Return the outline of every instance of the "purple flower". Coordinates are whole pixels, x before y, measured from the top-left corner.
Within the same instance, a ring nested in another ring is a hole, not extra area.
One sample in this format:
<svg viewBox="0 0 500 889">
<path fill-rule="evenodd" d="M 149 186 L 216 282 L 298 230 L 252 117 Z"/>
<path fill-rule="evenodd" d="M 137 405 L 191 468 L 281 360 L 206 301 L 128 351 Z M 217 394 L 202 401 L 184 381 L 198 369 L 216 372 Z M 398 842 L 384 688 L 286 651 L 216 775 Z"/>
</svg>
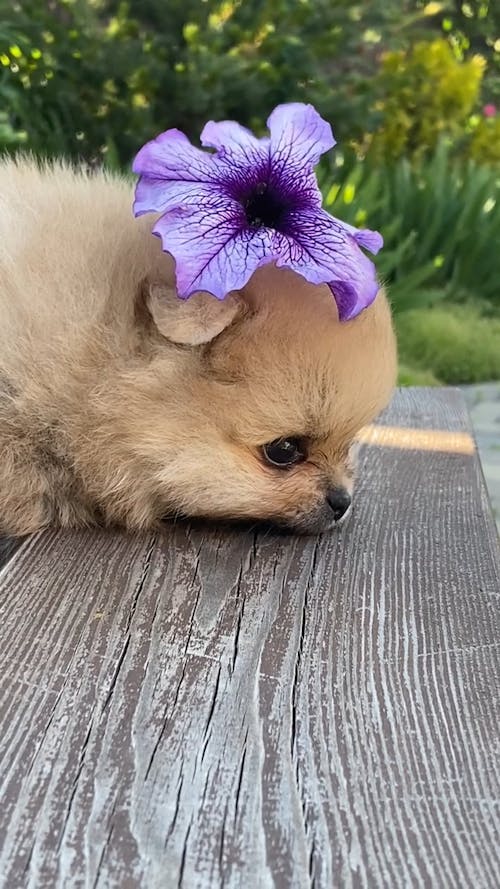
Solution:
<svg viewBox="0 0 500 889">
<path fill-rule="evenodd" d="M 332 290 L 341 320 L 353 318 L 374 300 L 378 287 L 374 266 L 360 247 L 376 253 L 383 244 L 378 232 L 357 229 L 327 214 L 321 207 L 321 196 L 313 170 L 321 155 L 335 145 L 331 128 L 311 105 L 293 103 L 277 106 L 268 119 L 269 137 L 259 139 L 235 121 L 207 122 L 201 134 L 202 145 L 216 150 L 209 153 L 193 146 L 182 132 L 172 128 L 146 144 L 136 156 L 132 169 L 140 176 L 136 189 L 134 212 L 136 216 L 152 212 L 161 214 L 152 231 L 161 238 L 163 248 L 175 258 L 178 295 L 185 299 L 197 291 L 208 291 L 221 300 L 231 291 L 243 287 L 258 267 L 269 262 L 294 270 L 313 284 L 327 283 Z"/>
</svg>

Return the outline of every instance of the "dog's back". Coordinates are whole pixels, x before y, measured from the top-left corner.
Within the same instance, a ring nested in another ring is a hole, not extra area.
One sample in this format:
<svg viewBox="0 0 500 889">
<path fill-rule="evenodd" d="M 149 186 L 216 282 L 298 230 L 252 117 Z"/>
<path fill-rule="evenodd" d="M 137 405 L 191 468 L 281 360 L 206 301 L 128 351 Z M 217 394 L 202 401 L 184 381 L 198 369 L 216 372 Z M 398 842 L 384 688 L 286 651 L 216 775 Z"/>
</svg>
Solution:
<svg viewBox="0 0 500 889">
<path fill-rule="evenodd" d="M 145 226 L 132 217 L 132 186 L 126 180 L 100 173 L 88 174 L 76 171 L 66 164 L 40 165 L 31 160 L 4 160 L 0 167 L 0 373 L 17 376 L 34 364 L 30 359 L 32 350 L 36 350 L 36 364 L 39 369 L 45 354 L 49 357 L 53 343 L 57 341 L 57 353 L 60 361 L 62 342 L 66 343 L 69 352 L 82 337 L 82 329 L 97 326 L 112 312 L 121 326 L 126 326 L 133 308 L 133 298 L 137 283 L 157 263 L 164 262 L 158 242 L 147 235 Z"/>
</svg>

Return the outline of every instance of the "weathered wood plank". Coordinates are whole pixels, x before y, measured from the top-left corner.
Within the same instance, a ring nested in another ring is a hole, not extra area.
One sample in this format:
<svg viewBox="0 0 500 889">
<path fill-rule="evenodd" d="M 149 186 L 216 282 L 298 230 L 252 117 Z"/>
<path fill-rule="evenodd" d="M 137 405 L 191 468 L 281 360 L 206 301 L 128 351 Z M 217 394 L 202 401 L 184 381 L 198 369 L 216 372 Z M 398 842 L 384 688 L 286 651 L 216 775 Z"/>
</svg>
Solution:
<svg viewBox="0 0 500 889">
<path fill-rule="evenodd" d="M 26 543 L 0 574 L 0 876 L 4 886 L 187 887 L 301 887 L 497 887 L 499 883 L 500 572 L 496 531 L 488 510 L 480 468 L 468 444 L 470 432 L 460 396 L 456 392 L 400 392 L 370 444 L 361 447 L 361 477 L 352 521 L 346 530 L 314 540 L 176 526 L 159 536 L 128 537 L 117 533 L 46 534 Z M 427 448 L 418 437 L 419 450 L 400 449 L 397 427 L 428 429 Z"/>
</svg>

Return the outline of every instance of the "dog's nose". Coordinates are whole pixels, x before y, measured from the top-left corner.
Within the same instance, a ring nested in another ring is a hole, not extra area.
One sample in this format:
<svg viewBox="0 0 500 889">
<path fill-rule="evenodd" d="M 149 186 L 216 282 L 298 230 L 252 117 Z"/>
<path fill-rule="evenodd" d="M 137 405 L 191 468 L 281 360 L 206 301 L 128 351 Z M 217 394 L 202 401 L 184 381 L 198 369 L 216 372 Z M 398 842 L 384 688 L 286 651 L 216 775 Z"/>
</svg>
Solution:
<svg viewBox="0 0 500 889">
<path fill-rule="evenodd" d="M 326 499 L 333 513 L 335 521 L 338 522 L 347 512 L 351 504 L 351 497 L 348 491 L 342 487 L 334 487 L 327 490 Z"/>
</svg>

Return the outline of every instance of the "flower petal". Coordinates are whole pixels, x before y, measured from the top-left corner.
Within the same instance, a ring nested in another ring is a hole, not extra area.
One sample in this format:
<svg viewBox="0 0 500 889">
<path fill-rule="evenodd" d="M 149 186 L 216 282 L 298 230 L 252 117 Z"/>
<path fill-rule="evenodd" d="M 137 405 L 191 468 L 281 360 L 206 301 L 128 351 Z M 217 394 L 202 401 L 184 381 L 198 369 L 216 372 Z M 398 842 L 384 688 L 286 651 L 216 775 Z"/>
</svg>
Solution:
<svg viewBox="0 0 500 889">
<path fill-rule="evenodd" d="M 149 179 L 187 181 L 200 181 L 211 182 L 216 180 L 216 173 L 214 169 L 212 156 L 193 146 L 183 132 L 176 129 L 170 129 L 144 145 L 135 157 L 132 168 L 134 172 Z"/>
<path fill-rule="evenodd" d="M 370 252 L 375 255 L 376 255 L 383 246 L 383 237 L 379 232 L 368 229 L 359 229 L 343 221 L 337 220 L 343 226 L 345 230 L 351 234 L 359 245 L 366 248 Z"/>
<path fill-rule="evenodd" d="M 226 197 L 222 201 L 214 198 L 211 203 L 204 203 L 202 208 L 179 208 L 167 213 L 158 220 L 153 230 L 162 240 L 163 249 L 171 253 L 176 262 L 176 276 L 178 293 L 181 298 L 186 298 L 196 291 L 208 291 L 221 300 L 231 291 L 241 288 L 259 265 L 272 261 L 274 257 L 272 250 L 273 231 L 266 229 L 255 230 L 248 228 L 244 214 L 238 203 Z"/>
<path fill-rule="evenodd" d="M 291 103 L 277 106 L 271 114 L 267 122 L 271 133 L 270 146 L 271 162 L 270 181 L 275 190 L 286 198 L 290 197 L 295 201 L 312 208 L 321 206 L 322 198 L 313 169 L 322 154 L 334 146 L 335 142 L 330 125 L 324 121 L 312 106 L 299 103 Z"/>
<path fill-rule="evenodd" d="M 134 215 L 137 217 L 149 212 L 164 212 L 180 206 L 197 205 L 215 198 L 220 199 L 225 197 L 225 190 L 216 183 L 194 182 L 175 181 L 169 182 L 165 180 L 147 178 L 142 176 L 137 183 L 135 193 L 135 199 L 133 207 Z"/>
<path fill-rule="evenodd" d="M 297 103 L 288 103 L 276 107 L 269 117 L 267 123 L 271 134 L 270 147 L 272 168 L 276 173 L 285 171 L 292 172 L 300 172 L 306 167 L 309 171 L 317 164 L 322 154 L 334 147 L 336 143 L 329 123 L 322 118 L 312 105 Z"/>
<path fill-rule="evenodd" d="M 202 145 L 216 149 L 218 157 L 239 158 L 258 158 L 267 161 L 269 157 L 269 138 L 258 139 L 251 131 L 234 121 L 209 121 L 205 124 L 200 137 Z"/>
<path fill-rule="evenodd" d="M 291 211 L 288 215 L 283 235 L 276 233 L 272 249 L 274 255 L 279 254 L 276 265 L 289 267 L 314 284 L 327 283 L 331 288 L 338 307 L 340 320 L 350 320 L 373 302 L 379 288 L 374 265 L 361 250 L 354 236 L 344 228 L 344 224 L 321 210 L 303 210 L 299 212 Z"/>
</svg>

